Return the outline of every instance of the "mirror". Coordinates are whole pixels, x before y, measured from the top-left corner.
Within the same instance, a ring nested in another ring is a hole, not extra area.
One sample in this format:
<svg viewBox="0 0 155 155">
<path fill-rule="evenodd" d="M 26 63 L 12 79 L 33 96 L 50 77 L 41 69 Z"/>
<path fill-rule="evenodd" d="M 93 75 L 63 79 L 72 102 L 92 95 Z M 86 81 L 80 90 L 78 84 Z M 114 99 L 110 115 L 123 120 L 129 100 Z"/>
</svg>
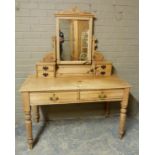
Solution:
<svg viewBox="0 0 155 155">
<path fill-rule="evenodd" d="M 59 34 L 59 39 L 58 37 L 59 44 L 56 44 L 60 47 L 58 48 L 59 54 L 59 58 L 57 58 L 61 61 L 88 61 L 89 59 L 89 54 L 91 49 L 89 49 L 89 42 L 90 37 L 89 24 L 89 20 L 77 19 L 59 19 L 59 26 L 58 31 L 60 31 L 56 34 Z"/>
</svg>

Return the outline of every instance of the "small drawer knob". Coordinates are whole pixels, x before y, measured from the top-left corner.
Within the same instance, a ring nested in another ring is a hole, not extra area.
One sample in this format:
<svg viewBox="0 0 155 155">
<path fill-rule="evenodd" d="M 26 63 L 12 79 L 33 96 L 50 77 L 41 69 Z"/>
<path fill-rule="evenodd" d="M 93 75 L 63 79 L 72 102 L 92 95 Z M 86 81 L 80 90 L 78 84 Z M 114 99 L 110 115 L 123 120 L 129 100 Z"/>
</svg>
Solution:
<svg viewBox="0 0 155 155">
<path fill-rule="evenodd" d="M 106 65 L 102 65 L 101 68 L 104 69 L 106 68 Z"/>
<path fill-rule="evenodd" d="M 48 76 L 48 73 L 43 73 L 43 76 L 46 77 Z"/>
<path fill-rule="evenodd" d="M 43 70 L 48 70 L 48 67 L 47 66 L 43 66 Z"/>
<path fill-rule="evenodd" d="M 101 72 L 99 73 L 103 75 L 106 73 L 103 71 Z"/>
<path fill-rule="evenodd" d="M 56 97 L 56 100 L 59 100 L 59 97 Z"/>
</svg>

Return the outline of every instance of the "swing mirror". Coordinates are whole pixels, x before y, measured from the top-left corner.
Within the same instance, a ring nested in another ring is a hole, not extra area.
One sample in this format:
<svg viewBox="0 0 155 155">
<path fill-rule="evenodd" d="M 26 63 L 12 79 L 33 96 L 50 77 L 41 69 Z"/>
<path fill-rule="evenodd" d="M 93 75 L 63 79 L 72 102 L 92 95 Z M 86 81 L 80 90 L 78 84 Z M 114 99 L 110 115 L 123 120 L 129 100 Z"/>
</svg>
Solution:
<svg viewBox="0 0 155 155">
<path fill-rule="evenodd" d="M 61 19 L 60 16 L 57 20 L 57 63 L 60 64 L 90 64 L 91 62 L 91 51 L 92 25 L 91 27 L 92 21 L 88 18 L 75 18 L 71 17 L 65 18 L 62 17 Z"/>
</svg>

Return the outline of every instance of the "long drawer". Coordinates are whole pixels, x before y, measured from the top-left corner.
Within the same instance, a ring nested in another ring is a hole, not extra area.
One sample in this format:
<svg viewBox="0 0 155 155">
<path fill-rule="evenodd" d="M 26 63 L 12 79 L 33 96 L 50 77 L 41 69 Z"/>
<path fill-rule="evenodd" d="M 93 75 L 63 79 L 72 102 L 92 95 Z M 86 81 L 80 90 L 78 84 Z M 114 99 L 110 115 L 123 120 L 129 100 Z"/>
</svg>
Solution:
<svg viewBox="0 0 155 155">
<path fill-rule="evenodd" d="M 96 90 L 80 91 L 74 91 L 56 92 L 38 92 L 30 93 L 30 101 L 31 105 L 46 105 L 50 104 L 71 103 L 88 102 L 108 101 L 117 101 L 122 100 L 123 96 L 123 89 L 118 89 L 114 90 Z"/>
<path fill-rule="evenodd" d="M 123 89 L 118 89 L 114 90 L 96 90 L 90 91 L 92 90 L 88 91 L 81 91 L 80 94 L 80 100 L 83 101 L 105 101 L 112 100 L 110 101 L 115 100 L 121 100 L 123 96 Z"/>
<path fill-rule="evenodd" d="M 44 105 L 53 104 L 68 103 L 76 102 L 78 99 L 78 92 L 74 91 L 69 92 L 65 91 L 67 92 L 42 92 L 37 93 L 33 92 L 35 93 L 30 93 L 30 101 L 31 105 Z"/>
</svg>

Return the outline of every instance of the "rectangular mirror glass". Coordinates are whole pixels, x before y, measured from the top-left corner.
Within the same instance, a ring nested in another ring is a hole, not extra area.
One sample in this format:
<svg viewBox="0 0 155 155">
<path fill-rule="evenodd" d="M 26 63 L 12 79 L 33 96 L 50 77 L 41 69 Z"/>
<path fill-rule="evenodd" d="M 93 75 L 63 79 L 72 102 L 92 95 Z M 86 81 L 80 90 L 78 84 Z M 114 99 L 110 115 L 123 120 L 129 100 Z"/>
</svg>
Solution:
<svg viewBox="0 0 155 155">
<path fill-rule="evenodd" d="M 73 19 L 60 19 L 59 22 L 59 36 L 58 41 L 59 39 L 59 44 L 57 44 L 59 47 L 59 60 L 62 61 L 88 61 L 89 59 L 90 50 L 92 50 L 89 47 L 89 39 L 90 35 L 89 26 L 89 20 Z"/>
</svg>

